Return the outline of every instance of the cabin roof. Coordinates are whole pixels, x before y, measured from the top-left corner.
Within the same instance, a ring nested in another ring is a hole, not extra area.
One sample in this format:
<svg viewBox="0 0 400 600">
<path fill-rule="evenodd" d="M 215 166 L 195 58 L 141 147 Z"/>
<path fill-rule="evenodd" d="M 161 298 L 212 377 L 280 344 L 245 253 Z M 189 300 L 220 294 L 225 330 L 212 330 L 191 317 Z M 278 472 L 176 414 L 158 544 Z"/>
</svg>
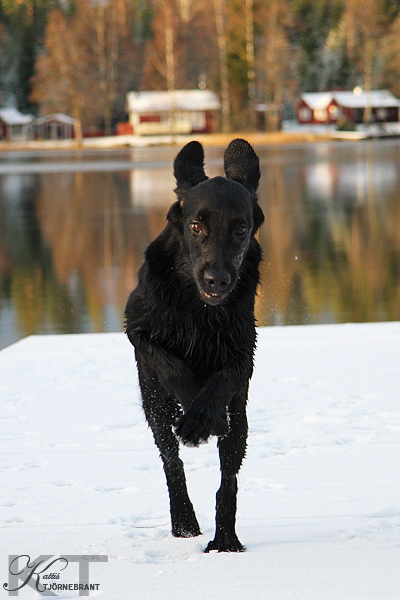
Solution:
<svg viewBox="0 0 400 600">
<path fill-rule="evenodd" d="M 19 110 L 13 107 L 8 107 L 0 109 L 0 119 L 8 125 L 23 125 L 31 123 L 33 120 L 33 115 L 26 115 L 22 114 Z"/>
<path fill-rule="evenodd" d="M 389 107 L 400 107 L 400 102 L 389 90 L 374 90 L 368 94 L 363 91 L 359 93 L 354 93 L 354 91 L 336 91 L 330 92 L 308 93 L 302 94 L 301 98 L 312 110 L 321 109 L 326 109 L 334 99 L 341 106 L 349 108 L 365 108 L 368 104 L 374 108 Z"/>
<path fill-rule="evenodd" d="M 40 125 L 53 121 L 55 121 L 70 125 L 74 125 L 75 121 L 74 118 L 64 114 L 60 113 L 56 113 L 52 114 L 46 115 L 40 117 L 36 119 L 35 124 Z"/>
<path fill-rule="evenodd" d="M 169 112 L 174 105 L 175 110 L 184 111 L 218 110 L 220 107 L 220 102 L 217 94 L 209 90 L 177 90 L 173 92 L 161 91 L 153 91 L 131 92 L 127 93 L 127 111 L 136 113 L 159 112 Z"/>
</svg>

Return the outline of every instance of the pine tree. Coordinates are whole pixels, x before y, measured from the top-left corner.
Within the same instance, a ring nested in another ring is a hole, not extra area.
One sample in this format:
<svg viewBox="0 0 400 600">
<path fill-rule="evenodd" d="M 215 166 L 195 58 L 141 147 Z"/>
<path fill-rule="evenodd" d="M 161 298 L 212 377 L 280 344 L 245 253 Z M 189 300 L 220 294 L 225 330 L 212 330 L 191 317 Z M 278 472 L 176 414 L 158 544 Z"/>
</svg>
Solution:
<svg viewBox="0 0 400 600">
<path fill-rule="evenodd" d="M 1 79 L 5 88 L 5 101 L 15 104 L 23 112 L 34 112 L 36 108 L 35 104 L 30 100 L 31 88 L 31 78 L 34 72 L 35 62 L 42 49 L 42 40 L 49 12 L 58 4 L 57 0 L 2 0 L 1 5 L 0 18 L 6 29 L 6 42 L 3 47 Z"/>
</svg>

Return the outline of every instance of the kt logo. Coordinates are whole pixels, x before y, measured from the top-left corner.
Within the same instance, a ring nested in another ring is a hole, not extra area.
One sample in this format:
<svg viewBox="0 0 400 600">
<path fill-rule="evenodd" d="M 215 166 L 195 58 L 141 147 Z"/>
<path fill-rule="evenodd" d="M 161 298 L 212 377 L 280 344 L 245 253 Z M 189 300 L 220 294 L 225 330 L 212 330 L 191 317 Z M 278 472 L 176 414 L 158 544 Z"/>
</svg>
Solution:
<svg viewBox="0 0 400 600">
<path fill-rule="evenodd" d="M 94 562 L 107 562 L 109 557 L 98 555 L 63 555 L 58 558 L 54 558 L 54 555 L 42 555 L 32 560 L 29 555 L 9 555 L 9 582 L 3 584 L 3 588 L 7 591 L 9 596 L 18 596 L 18 591 L 27 585 L 38 592 L 43 596 L 57 596 L 56 591 L 79 591 L 79 596 L 89 596 L 89 592 L 93 590 L 98 590 L 100 584 L 89 583 L 89 563 Z M 79 583 L 59 583 L 60 573 L 66 569 L 70 563 L 79 563 Z"/>
</svg>

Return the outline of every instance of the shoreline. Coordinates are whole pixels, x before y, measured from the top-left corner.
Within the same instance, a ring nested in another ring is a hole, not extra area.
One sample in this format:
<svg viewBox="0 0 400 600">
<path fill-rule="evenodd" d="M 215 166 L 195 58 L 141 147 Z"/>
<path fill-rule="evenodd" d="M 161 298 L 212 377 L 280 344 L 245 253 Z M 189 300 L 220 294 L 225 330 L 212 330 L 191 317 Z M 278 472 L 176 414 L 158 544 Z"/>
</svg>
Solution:
<svg viewBox="0 0 400 600">
<path fill-rule="evenodd" d="M 224 147 L 233 139 L 240 137 L 247 139 L 254 147 L 312 143 L 343 140 L 348 141 L 359 141 L 371 138 L 364 132 L 328 132 L 322 133 L 310 132 L 276 132 L 272 133 L 260 132 L 245 132 L 241 132 L 189 135 L 163 136 L 138 136 L 132 135 L 110 136 L 91 138 L 85 138 L 79 143 L 74 140 L 32 140 L 16 142 L 0 141 L 0 152 L 49 150 L 81 150 L 91 149 L 108 150 L 130 148 L 137 148 L 149 146 L 172 145 L 181 145 L 193 140 L 198 140 L 206 147 Z"/>
</svg>

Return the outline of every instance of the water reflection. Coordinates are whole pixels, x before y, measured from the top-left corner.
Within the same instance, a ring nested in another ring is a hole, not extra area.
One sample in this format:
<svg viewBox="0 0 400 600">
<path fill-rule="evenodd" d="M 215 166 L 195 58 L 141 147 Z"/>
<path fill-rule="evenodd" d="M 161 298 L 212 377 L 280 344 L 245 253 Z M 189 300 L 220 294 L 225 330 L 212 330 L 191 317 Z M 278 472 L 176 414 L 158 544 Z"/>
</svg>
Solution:
<svg viewBox="0 0 400 600">
<path fill-rule="evenodd" d="M 38 156 L 40 173 L 24 172 L 24 161 L 32 165 L 32 155 L 18 157 L 18 171 L 7 172 L 3 160 L 0 178 L 0 348 L 31 333 L 116 331 L 123 328 L 123 310 L 127 296 L 134 286 L 145 247 L 164 227 L 166 209 L 174 198 L 171 165 L 176 148 L 157 148 L 86 156 L 79 163 L 75 156 Z M 267 220 L 259 235 L 264 252 L 262 282 L 257 303 L 257 318 L 262 325 L 276 324 L 392 320 L 400 319 L 400 143 L 395 140 L 383 142 L 338 143 L 259 149 L 262 168 L 260 199 Z M 222 149 L 206 151 L 207 173 L 212 176 L 221 173 Z M 94 171 L 78 166 L 90 160 Z M 45 162 L 51 163 L 51 172 L 46 172 Z M 76 172 L 68 162 L 76 164 Z"/>
<path fill-rule="evenodd" d="M 297 160 L 288 160 L 288 150 L 279 150 L 273 164 L 264 163 L 265 177 L 261 196 L 265 197 L 266 225 L 260 235 L 264 249 L 263 282 L 256 313 L 263 324 L 396 320 L 400 318 L 400 218 L 399 143 L 393 141 L 342 145 L 325 144 L 311 148 L 297 149 Z"/>
</svg>

